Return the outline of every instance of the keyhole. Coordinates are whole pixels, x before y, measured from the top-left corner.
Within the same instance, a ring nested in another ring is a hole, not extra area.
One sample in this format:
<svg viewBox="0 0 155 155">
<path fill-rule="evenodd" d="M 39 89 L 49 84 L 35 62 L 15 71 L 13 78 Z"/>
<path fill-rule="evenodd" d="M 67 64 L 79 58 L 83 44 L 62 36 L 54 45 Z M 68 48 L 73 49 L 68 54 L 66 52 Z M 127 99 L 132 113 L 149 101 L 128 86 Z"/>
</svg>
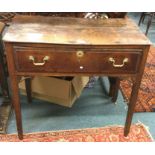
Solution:
<svg viewBox="0 0 155 155">
<path fill-rule="evenodd" d="M 81 71 L 83 69 L 85 68 L 82 66 L 80 66 Z"/>
</svg>

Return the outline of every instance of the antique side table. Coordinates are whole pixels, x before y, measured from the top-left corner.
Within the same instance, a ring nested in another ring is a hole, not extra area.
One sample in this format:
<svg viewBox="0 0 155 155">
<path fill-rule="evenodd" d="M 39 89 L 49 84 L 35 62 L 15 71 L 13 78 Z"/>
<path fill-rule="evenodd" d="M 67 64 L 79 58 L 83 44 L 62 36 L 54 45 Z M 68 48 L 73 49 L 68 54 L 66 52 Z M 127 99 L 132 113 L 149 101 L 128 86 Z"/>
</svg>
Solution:
<svg viewBox="0 0 155 155">
<path fill-rule="evenodd" d="M 86 75 L 90 76 L 94 75 L 116 77 L 131 77 L 133 80 L 133 86 L 125 124 L 124 135 L 127 136 L 129 132 L 132 119 L 140 85 L 148 52 L 151 44 L 150 42 L 131 19 L 127 18 L 123 19 L 110 19 L 104 20 L 100 19 L 96 20 L 94 19 L 66 18 L 60 17 L 22 16 L 18 16 L 10 26 L 3 37 L 7 58 L 9 72 L 11 81 L 12 95 L 12 100 L 15 110 L 18 134 L 19 138 L 22 139 L 23 137 L 21 110 L 19 98 L 18 81 L 18 77 L 25 76 L 33 76 L 37 75 L 42 76 L 81 76 Z"/>
</svg>

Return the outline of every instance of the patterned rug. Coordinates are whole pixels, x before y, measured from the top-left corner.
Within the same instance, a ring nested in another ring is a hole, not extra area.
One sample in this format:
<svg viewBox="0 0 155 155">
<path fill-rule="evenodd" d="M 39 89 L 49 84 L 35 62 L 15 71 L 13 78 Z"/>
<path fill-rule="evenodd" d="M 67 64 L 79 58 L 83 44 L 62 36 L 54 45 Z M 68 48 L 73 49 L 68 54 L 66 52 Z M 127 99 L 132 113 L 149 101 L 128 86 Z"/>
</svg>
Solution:
<svg viewBox="0 0 155 155">
<path fill-rule="evenodd" d="M 97 128 L 82 129 L 76 130 L 71 130 L 57 131 L 51 132 L 53 131 L 47 132 L 37 133 L 25 134 L 24 137 L 23 142 L 152 142 L 153 140 L 150 134 L 146 128 L 143 124 L 139 123 L 131 126 L 131 130 L 127 138 L 123 136 L 124 127 L 122 126 L 112 126 Z M 18 139 L 16 134 L 12 134 L 8 135 L 0 135 L 0 141 L 3 142 L 20 142 L 20 140 Z"/>
<path fill-rule="evenodd" d="M 0 106 L 0 134 L 5 134 L 6 132 L 7 127 L 10 113 L 11 111 L 11 104 L 10 103 L 6 103 Z M 1 97 L 0 99 L 1 101 Z"/>
<path fill-rule="evenodd" d="M 141 85 L 139 92 L 138 99 L 136 105 L 135 112 L 150 112 L 154 110 L 153 108 L 155 108 L 155 47 L 152 46 L 148 55 L 147 62 L 145 68 Z M 132 83 L 130 79 L 126 80 L 123 80 L 121 83 L 121 88 L 123 95 L 127 101 L 128 102 L 129 100 L 131 91 Z"/>
</svg>

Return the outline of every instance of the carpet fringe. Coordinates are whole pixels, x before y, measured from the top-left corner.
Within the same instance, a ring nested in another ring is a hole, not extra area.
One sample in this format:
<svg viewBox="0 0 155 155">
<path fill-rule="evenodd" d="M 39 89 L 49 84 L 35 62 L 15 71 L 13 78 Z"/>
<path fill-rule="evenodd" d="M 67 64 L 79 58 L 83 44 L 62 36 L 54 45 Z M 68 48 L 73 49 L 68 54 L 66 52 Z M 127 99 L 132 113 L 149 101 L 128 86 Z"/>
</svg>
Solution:
<svg viewBox="0 0 155 155">
<path fill-rule="evenodd" d="M 144 127 L 144 128 L 147 132 L 152 141 L 155 141 L 151 134 L 149 130 L 150 130 L 149 126 L 146 126 L 145 124 L 138 120 L 138 124 L 137 122 L 136 125 L 140 125 Z"/>
<path fill-rule="evenodd" d="M 124 125 L 113 124 L 111 125 L 104 126 L 98 127 L 93 127 L 85 128 L 75 129 L 71 129 L 57 130 L 44 131 L 40 131 L 31 133 L 25 133 L 26 135 L 37 134 L 51 132 L 64 132 L 78 130 L 78 131 L 82 130 L 95 129 L 101 128 L 105 129 L 106 128 L 118 126 L 116 127 L 124 127 Z M 149 130 L 149 127 L 145 125 L 145 124 L 138 120 L 138 123 L 132 124 L 134 125 L 138 125 L 143 127 L 147 132 L 152 141 L 155 141 L 152 136 Z M 18 133 L 12 133 L 10 134 L 6 134 L 9 135 L 14 135 Z"/>
</svg>

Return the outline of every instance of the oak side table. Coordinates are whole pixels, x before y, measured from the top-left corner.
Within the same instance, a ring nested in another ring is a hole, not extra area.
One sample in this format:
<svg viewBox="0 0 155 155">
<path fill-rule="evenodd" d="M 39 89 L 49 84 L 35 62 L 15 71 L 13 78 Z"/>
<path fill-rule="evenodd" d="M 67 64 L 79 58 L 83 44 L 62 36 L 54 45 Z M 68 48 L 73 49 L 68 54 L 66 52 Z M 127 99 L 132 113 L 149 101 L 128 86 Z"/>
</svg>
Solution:
<svg viewBox="0 0 155 155">
<path fill-rule="evenodd" d="M 95 75 L 99 76 L 120 77 L 131 77 L 133 81 L 132 91 L 127 114 L 124 132 L 124 135 L 127 136 L 129 132 L 132 119 L 140 85 L 148 52 L 151 44 L 147 37 L 142 33 L 134 22 L 130 18 L 120 19 L 108 19 L 102 20 L 75 18 L 52 17 L 30 16 L 17 16 L 14 21 L 6 31 L 3 37 L 3 40 L 6 52 L 12 91 L 12 101 L 14 106 L 16 117 L 17 127 L 19 139 L 23 139 L 22 121 L 21 114 L 21 109 L 19 97 L 18 82 L 18 78 L 22 76 L 75 76 L 90 76 Z"/>
</svg>

